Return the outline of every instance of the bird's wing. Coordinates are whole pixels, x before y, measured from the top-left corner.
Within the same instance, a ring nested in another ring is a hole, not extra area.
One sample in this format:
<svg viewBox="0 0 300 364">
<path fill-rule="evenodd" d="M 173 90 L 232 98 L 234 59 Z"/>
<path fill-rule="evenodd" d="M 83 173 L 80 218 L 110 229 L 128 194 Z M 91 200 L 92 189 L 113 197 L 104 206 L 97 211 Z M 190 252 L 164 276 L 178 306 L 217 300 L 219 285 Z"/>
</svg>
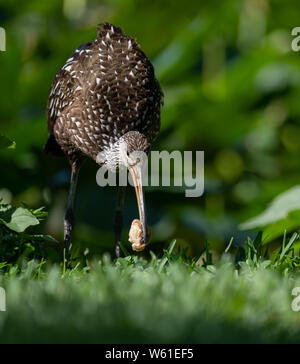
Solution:
<svg viewBox="0 0 300 364">
<path fill-rule="evenodd" d="M 88 49 L 92 43 L 88 42 L 78 47 L 70 58 L 66 62 L 56 75 L 52 83 L 48 100 L 47 107 L 47 111 L 48 129 L 51 135 L 53 133 L 53 129 L 57 118 L 67 107 L 71 106 L 75 99 L 76 93 L 81 91 L 82 87 L 81 88 L 80 78 L 82 70 L 75 66 L 80 53 L 84 49 Z"/>
<path fill-rule="evenodd" d="M 141 117 L 142 122 L 137 126 L 137 130 L 146 136 L 150 145 L 155 140 L 159 133 L 160 129 L 160 125 L 161 107 L 163 104 L 163 93 L 158 82 L 153 74 L 150 83 L 152 85 L 148 88 L 148 92 L 144 106 L 141 114 L 142 118 Z"/>
</svg>

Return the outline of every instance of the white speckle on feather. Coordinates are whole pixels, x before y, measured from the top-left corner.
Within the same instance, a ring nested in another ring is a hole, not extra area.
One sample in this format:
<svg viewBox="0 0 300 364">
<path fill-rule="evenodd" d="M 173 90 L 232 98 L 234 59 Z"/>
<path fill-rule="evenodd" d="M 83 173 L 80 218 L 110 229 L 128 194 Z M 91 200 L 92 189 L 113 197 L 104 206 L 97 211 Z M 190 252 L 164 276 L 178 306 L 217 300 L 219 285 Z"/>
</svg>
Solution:
<svg viewBox="0 0 300 364">
<path fill-rule="evenodd" d="M 83 144 L 83 139 L 77 135 L 75 135 L 75 138 L 79 140 L 81 144 L 82 142 Z"/>
</svg>

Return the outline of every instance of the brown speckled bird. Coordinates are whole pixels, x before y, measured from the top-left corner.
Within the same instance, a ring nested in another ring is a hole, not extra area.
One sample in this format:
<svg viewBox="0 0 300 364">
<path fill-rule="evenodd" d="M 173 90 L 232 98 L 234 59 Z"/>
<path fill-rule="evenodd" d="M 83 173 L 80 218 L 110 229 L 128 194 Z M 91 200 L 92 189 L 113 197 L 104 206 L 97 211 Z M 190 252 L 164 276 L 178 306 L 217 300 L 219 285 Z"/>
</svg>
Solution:
<svg viewBox="0 0 300 364">
<path fill-rule="evenodd" d="M 74 199 L 79 170 L 82 162 L 86 157 L 91 157 L 99 164 L 104 165 L 109 169 L 114 169 L 122 165 L 127 167 L 132 176 L 135 186 L 141 223 L 143 232 L 143 244 L 147 244 L 148 240 L 146 216 L 141 173 L 141 163 L 133 163 L 129 159 L 129 155 L 135 151 L 149 152 L 151 144 L 159 132 L 160 126 L 160 112 L 163 96 L 160 86 L 154 74 L 153 66 L 141 49 L 135 39 L 127 36 L 122 32 L 121 28 L 106 23 L 99 26 L 96 40 L 79 46 L 56 75 L 51 87 L 47 108 L 47 113 L 49 136 L 45 149 L 52 154 L 65 156 L 72 167 L 70 190 L 64 224 L 65 258 L 68 260 L 71 237 L 74 223 L 73 212 Z M 119 187 L 118 200 L 115 221 L 116 255 L 120 256 L 120 243 L 122 227 L 122 212 L 125 188 Z M 99 163 L 99 152 L 103 157 Z M 127 149 L 127 153 L 121 152 Z"/>
</svg>

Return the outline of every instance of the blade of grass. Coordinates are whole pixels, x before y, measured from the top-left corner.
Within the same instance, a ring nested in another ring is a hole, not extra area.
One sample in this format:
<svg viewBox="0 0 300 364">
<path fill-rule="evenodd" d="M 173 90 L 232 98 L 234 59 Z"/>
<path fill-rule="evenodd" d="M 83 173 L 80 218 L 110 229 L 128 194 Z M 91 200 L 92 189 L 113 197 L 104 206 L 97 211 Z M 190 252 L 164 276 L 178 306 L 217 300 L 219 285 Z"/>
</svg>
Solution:
<svg viewBox="0 0 300 364">
<path fill-rule="evenodd" d="M 125 247 L 121 241 L 120 240 L 119 244 L 122 251 L 125 257 L 131 256 L 130 255 L 128 251 Z"/>
<path fill-rule="evenodd" d="M 234 238 L 232 237 L 228 245 L 225 250 L 225 254 L 226 252 L 227 254 L 230 249 L 234 240 Z"/>
<path fill-rule="evenodd" d="M 291 247 L 297 239 L 298 238 L 298 234 L 296 233 L 294 233 L 290 239 L 287 245 L 284 247 L 283 248 L 279 258 L 280 263 L 284 258 L 286 254 L 287 254 Z"/>
<path fill-rule="evenodd" d="M 176 244 L 176 240 L 173 240 L 166 251 L 165 252 L 164 258 L 162 260 L 159 266 L 158 271 L 160 273 L 161 273 L 164 267 L 168 260 L 168 256 L 166 255 L 171 255 L 172 252 Z"/>
</svg>

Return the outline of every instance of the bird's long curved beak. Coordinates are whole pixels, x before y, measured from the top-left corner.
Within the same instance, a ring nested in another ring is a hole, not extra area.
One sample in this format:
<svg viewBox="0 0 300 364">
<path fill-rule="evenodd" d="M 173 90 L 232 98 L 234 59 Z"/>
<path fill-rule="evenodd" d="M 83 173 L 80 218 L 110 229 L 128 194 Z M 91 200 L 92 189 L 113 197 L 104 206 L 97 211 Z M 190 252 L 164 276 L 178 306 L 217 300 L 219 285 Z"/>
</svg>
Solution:
<svg viewBox="0 0 300 364">
<path fill-rule="evenodd" d="M 139 163 L 133 166 L 130 166 L 129 170 L 131 174 L 133 180 L 136 193 L 137 200 L 139 212 L 139 216 L 142 227 L 143 233 L 143 242 L 145 245 L 148 244 L 150 236 L 148 234 L 147 224 L 147 220 L 145 206 L 144 190 L 143 185 L 142 164 L 143 163 Z"/>
</svg>

